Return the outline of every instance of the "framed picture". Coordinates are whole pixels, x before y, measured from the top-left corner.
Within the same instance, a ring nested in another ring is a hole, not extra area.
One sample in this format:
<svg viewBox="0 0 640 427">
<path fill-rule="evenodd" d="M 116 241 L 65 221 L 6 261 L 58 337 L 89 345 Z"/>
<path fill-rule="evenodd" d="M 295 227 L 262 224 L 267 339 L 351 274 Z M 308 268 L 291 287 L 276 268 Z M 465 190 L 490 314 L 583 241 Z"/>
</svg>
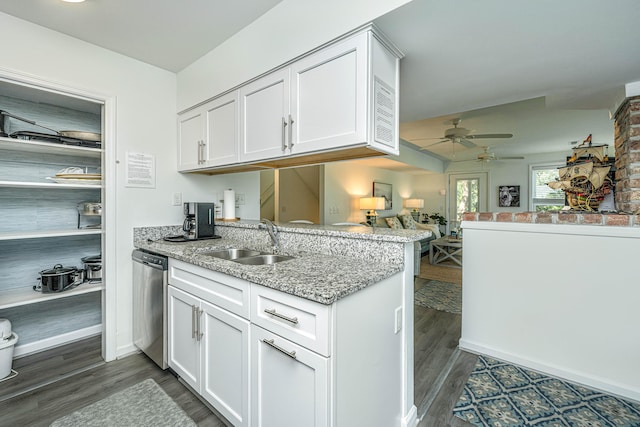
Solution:
<svg viewBox="0 0 640 427">
<path fill-rule="evenodd" d="M 384 210 L 388 210 L 392 209 L 392 185 L 390 184 L 375 182 L 373 182 L 373 191 L 372 193 L 373 197 L 383 197 L 385 200 L 385 206 Z"/>
<path fill-rule="evenodd" d="M 503 186 L 499 186 L 498 197 L 498 207 L 520 207 L 520 185 L 505 185 Z"/>
</svg>

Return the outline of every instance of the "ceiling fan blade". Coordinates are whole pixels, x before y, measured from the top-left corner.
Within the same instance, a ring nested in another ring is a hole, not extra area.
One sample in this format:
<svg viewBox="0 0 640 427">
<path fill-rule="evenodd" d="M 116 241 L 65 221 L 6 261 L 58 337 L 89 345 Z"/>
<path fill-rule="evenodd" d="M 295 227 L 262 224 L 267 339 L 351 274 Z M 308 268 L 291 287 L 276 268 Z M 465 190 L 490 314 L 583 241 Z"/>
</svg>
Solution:
<svg viewBox="0 0 640 427">
<path fill-rule="evenodd" d="M 476 134 L 474 135 L 468 135 L 464 138 L 471 139 L 492 138 L 512 138 L 514 134 Z"/>
<path fill-rule="evenodd" d="M 460 138 L 460 139 L 456 141 L 458 142 L 462 145 L 467 148 L 474 148 L 478 146 L 474 143 L 470 141 L 465 138 Z"/>
<path fill-rule="evenodd" d="M 495 160 L 521 160 L 526 158 L 522 156 L 509 156 L 507 157 L 496 157 Z"/>
<path fill-rule="evenodd" d="M 413 141 L 418 141 L 434 139 L 444 139 L 441 137 L 423 137 L 425 138 L 420 138 L 408 139 L 406 140 L 410 142 Z"/>
<path fill-rule="evenodd" d="M 439 141 L 429 145 L 426 147 L 423 148 L 428 148 L 444 143 L 451 141 L 448 139 L 443 139 Z"/>
</svg>

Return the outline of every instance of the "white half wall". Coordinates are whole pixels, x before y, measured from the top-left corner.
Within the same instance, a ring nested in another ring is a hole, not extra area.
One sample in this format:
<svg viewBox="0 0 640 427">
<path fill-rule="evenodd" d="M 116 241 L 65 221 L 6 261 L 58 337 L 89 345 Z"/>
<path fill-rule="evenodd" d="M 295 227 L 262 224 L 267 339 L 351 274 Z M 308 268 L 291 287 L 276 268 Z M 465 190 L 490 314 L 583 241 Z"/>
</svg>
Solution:
<svg viewBox="0 0 640 427">
<path fill-rule="evenodd" d="M 640 229 L 623 227 L 502 223 L 465 221 L 462 225 L 464 229 L 463 298 L 461 348 L 491 356 L 625 397 L 640 401 L 640 342 L 638 338 L 640 288 L 637 284 L 637 255 L 640 251 Z"/>
</svg>

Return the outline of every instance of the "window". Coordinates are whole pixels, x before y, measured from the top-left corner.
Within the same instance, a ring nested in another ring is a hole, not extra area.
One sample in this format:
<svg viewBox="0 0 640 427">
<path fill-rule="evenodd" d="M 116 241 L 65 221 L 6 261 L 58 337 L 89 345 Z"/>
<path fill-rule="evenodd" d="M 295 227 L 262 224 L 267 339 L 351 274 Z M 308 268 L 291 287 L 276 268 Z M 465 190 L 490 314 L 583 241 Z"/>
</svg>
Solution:
<svg viewBox="0 0 640 427">
<path fill-rule="evenodd" d="M 565 193 L 561 190 L 554 190 L 549 187 L 547 183 L 558 179 L 558 168 L 563 165 L 556 164 L 554 165 L 531 166 L 531 198 L 530 202 L 531 210 L 535 212 L 542 212 L 558 210 L 565 206 Z"/>
</svg>

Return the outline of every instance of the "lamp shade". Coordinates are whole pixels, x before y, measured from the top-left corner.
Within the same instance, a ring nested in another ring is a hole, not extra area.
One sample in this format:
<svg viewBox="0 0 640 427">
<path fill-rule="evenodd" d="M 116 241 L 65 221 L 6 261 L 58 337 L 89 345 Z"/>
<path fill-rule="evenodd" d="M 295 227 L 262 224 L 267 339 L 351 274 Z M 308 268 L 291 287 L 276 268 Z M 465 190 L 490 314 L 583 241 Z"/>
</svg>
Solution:
<svg viewBox="0 0 640 427">
<path fill-rule="evenodd" d="M 385 205 L 385 199 L 382 197 L 365 197 L 360 199 L 360 209 L 365 210 L 369 210 L 384 209 Z"/>
<path fill-rule="evenodd" d="M 405 207 L 410 208 L 417 208 L 419 209 L 424 207 L 424 200 L 422 199 L 407 199 L 405 202 Z"/>
</svg>

